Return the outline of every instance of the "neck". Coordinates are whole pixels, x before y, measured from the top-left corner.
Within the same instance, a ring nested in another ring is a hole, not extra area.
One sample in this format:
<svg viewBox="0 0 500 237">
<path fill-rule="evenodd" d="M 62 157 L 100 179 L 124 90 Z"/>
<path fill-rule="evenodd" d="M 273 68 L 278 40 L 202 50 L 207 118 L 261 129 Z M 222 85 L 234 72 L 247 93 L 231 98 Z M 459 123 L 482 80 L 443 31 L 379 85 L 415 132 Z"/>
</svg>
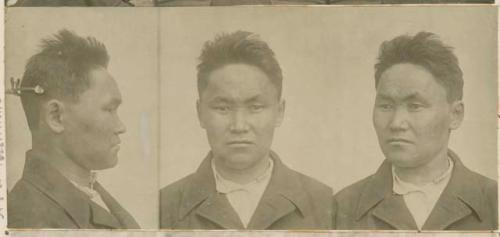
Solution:
<svg viewBox="0 0 500 237">
<path fill-rule="evenodd" d="M 260 176 L 265 172 L 269 165 L 269 161 L 270 157 L 268 153 L 264 158 L 260 159 L 257 163 L 252 166 L 245 169 L 235 169 L 229 167 L 223 163 L 222 159 L 218 159 L 214 157 L 214 162 L 216 171 L 220 174 L 223 178 L 239 184 L 246 184 L 251 182 L 256 179 Z"/>
<path fill-rule="evenodd" d="M 32 152 L 40 156 L 53 167 L 59 171 L 62 175 L 71 181 L 83 186 L 89 186 L 91 178 L 91 171 L 81 166 L 75 162 L 61 149 L 53 144 L 33 141 Z"/>
<path fill-rule="evenodd" d="M 419 186 L 431 182 L 444 173 L 449 167 L 448 157 L 446 148 L 438 153 L 435 157 L 425 164 L 415 167 L 395 167 L 395 172 L 398 177 L 402 180 Z"/>
</svg>

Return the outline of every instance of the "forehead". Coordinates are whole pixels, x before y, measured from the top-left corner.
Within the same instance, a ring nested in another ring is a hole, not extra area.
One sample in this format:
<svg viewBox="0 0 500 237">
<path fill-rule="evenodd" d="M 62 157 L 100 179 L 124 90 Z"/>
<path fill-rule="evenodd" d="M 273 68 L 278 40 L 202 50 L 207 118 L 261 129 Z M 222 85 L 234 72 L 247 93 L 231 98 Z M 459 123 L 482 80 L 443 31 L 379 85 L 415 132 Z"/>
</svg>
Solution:
<svg viewBox="0 0 500 237">
<path fill-rule="evenodd" d="M 405 63 L 403 64 L 396 64 L 385 70 L 380 77 L 377 87 L 377 95 L 381 95 L 394 98 L 404 97 L 415 94 L 418 94 L 422 96 L 446 96 L 446 90 L 442 85 L 438 83 L 434 75 L 422 66 L 409 63 Z"/>
<path fill-rule="evenodd" d="M 95 102 L 105 102 L 114 100 L 121 101 L 121 94 L 116 83 L 116 82 L 106 69 L 102 68 L 97 68 L 90 71 L 88 76 L 89 78 L 89 88 L 80 95 L 80 100 L 91 100 Z"/>
<path fill-rule="evenodd" d="M 207 78 L 207 84 L 202 93 L 202 98 L 209 98 L 214 96 L 232 98 L 236 99 L 259 95 L 268 96 L 276 96 L 277 90 L 275 86 L 267 75 L 259 68 L 255 66 L 246 64 L 228 64 L 211 72 Z"/>
</svg>

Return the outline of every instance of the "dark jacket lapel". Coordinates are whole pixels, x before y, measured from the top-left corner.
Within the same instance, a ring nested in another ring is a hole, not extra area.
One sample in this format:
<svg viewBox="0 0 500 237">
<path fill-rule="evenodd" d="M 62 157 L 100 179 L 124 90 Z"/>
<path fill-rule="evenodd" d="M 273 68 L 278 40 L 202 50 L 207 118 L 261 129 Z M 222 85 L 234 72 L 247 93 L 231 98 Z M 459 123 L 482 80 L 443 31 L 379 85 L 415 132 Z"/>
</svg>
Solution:
<svg viewBox="0 0 500 237">
<path fill-rule="evenodd" d="M 356 218 L 358 221 L 371 210 L 373 209 L 372 215 L 396 229 L 417 229 L 416 224 L 411 214 L 407 208 L 403 198 L 400 195 L 394 194 L 392 189 L 393 183 L 391 165 L 386 159 L 384 161 L 375 174 L 371 178 L 365 186 L 361 194 L 356 211 Z"/>
<path fill-rule="evenodd" d="M 118 220 L 106 210 L 102 207 L 94 202 L 90 202 L 89 205 L 90 205 L 91 213 L 91 220 L 92 224 L 96 227 L 103 228 L 109 227 L 110 228 L 117 229 L 122 228 L 122 227 Z"/>
<path fill-rule="evenodd" d="M 89 205 L 90 200 L 84 193 L 79 190 L 64 177 L 61 173 L 44 161 L 42 157 L 38 157 L 29 150 L 26 155 L 26 160 L 23 175 L 23 179 L 30 183 L 61 206 L 78 227 L 88 229 L 93 227 L 90 222 L 91 212 Z"/>
<path fill-rule="evenodd" d="M 245 229 L 239 217 L 230 204 L 225 195 L 221 194 L 213 193 L 201 204 L 197 211 L 197 214 L 209 220 L 226 229 Z"/>
<path fill-rule="evenodd" d="M 23 175 L 23 179 L 32 184 L 62 207 L 69 216 L 76 224 L 79 228 L 88 229 L 96 228 L 95 224 L 108 228 L 126 228 L 129 224 L 134 226 L 123 214 L 123 208 L 98 184 L 95 186 L 99 188 L 98 192 L 101 194 L 101 197 L 111 211 L 119 213 L 114 216 L 94 202 L 84 193 L 77 188 L 58 171 L 40 157 L 33 153 L 28 151 Z"/>
<path fill-rule="evenodd" d="M 472 172 L 466 168 L 455 153 L 449 150 L 448 154 L 452 159 L 454 163 L 454 168 L 449 182 L 432 211 L 429 217 L 425 223 L 422 229 L 443 230 L 452 224 L 474 213 L 480 220 L 486 218 L 488 210 L 484 210 L 486 205 L 482 205 L 487 202 L 486 197 L 484 197 L 476 179 Z"/>
<path fill-rule="evenodd" d="M 242 229 L 244 228 L 238 216 L 225 196 L 217 193 L 216 188 L 214 175 L 211 166 L 211 156 L 210 152 L 203 161 L 194 175 L 193 181 L 188 184 L 183 190 L 182 194 L 179 214 L 181 219 L 188 215 L 190 212 L 195 211 L 197 215 L 210 221 L 226 229 Z"/>
<path fill-rule="evenodd" d="M 307 202 L 307 194 L 301 191 L 305 189 L 299 186 L 302 184 L 298 176 L 282 163 L 278 156 L 273 152 L 271 152 L 271 157 L 274 162 L 273 172 L 269 183 L 249 223 L 248 228 L 251 229 L 267 229 L 274 223 L 297 209 L 302 216 L 308 215 L 307 211 L 312 209 Z"/>
<path fill-rule="evenodd" d="M 116 227 L 115 223 L 116 228 L 133 229 L 140 229 L 139 225 L 131 215 L 111 196 L 97 181 L 94 185 L 95 190 L 99 193 L 104 203 L 106 204 L 112 215 L 111 216 L 106 211 L 107 216 L 110 216 L 109 220 L 115 222 L 117 222 L 112 220 L 112 219 L 116 220 L 120 223 Z M 97 219 L 95 215 L 94 217 L 93 215 L 94 221 L 106 221 L 106 219 L 102 218 Z M 111 217 L 116 217 L 115 219 Z"/>
</svg>

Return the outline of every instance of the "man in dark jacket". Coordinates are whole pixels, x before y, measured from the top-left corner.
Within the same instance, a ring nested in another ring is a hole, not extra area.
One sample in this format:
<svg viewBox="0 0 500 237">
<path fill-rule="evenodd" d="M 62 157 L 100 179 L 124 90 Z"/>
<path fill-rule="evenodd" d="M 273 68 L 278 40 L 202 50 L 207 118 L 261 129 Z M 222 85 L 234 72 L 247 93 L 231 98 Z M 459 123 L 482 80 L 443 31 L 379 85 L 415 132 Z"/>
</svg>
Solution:
<svg viewBox="0 0 500 237">
<path fill-rule="evenodd" d="M 116 165 L 120 142 L 119 135 L 125 131 L 125 127 L 117 115 L 117 110 L 121 102 L 121 95 L 114 78 L 107 72 L 109 57 L 104 45 L 93 38 L 83 38 L 67 30 L 62 30 L 53 37 L 42 41 L 41 51 L 28 60 L 21 84 L 14 83 L 12 92 L 20 96 L 32 136 L 32 149 L 27 152 L 23 176 L 8 194 L 8 228 L 82 228 L 86 229 L 103 228 L 140 228 L 131 215 L 97 182 L 94 171 L 111 168 Z"/>
<path fill-rule="evenodd" d="M 211 42 L 207 42 L 200 57 L 201 62 L 198 66 L 198 86 L 199 98 L 197 108 L 200 124 L 206 131 L 211 150 L 196 172 L 162 189 L 160 196 L 160 227 L 166 229 L 331 229 L 331 188 L 313 179 L 288 168 L 270 148 L 275 128 L 281 124 L 286 103 L 281 99 L 282 72 L 272 50 L 254 33 L 239 31 L 234 33 L 221 35 Z"/>
<path fill-rule="evenodd" d="M 381 47 L 375 74 L 376 95 L 373 113 L 373 121 L 380 146 L 386 158 L 376 173 L 340 191 L 335 197 L 336 212 L 334 220 L 337 229 L 360 229 L 447 230 L 497 230 L 497 182 L 472 171 L 466 168 L 455 153 L 448 148 L 448 142 L 452 130 L 459 128 L 464 116 L 464 105 L 462 101 L 463 85 L 462 73 L 457 60 L 450 47 L 446 46 L 432 33 L 422 32 L 412 36 L 401 36 L 384 43 Z"/>
</svg>

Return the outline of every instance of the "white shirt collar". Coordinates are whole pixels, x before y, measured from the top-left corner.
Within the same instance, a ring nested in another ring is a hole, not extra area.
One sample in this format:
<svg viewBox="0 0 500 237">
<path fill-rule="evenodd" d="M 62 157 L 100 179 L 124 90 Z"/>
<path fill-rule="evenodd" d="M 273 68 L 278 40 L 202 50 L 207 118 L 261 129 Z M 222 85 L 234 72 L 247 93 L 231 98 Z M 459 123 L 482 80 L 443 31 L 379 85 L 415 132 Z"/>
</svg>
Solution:
<svg viewBox="0 0 500 237">
<path fill-rule="evenodd" d="M 447 184 L 452 172 L 454 165 L 453 161 L 448 156 L 448 169 L 443 173 L 432 181 L 420 186 L 404 181 L 398 177 L 395 171 L 395 167 L 392 165 L 393 187 L 393 191 L 397 194 L 403 195 L 407 194 L 411 192 L 420 191 L 426 193 L 433 192 L 434 189 L 444 188 L 443 183 Z"/>
<path fill-rule="evenodd" d="M 102 199 L 101 196 L 93 187 L 97 179 L 97 175 L 95 172 L 91 172 L 91 179 L 89 185 L 89 186 L 82 185 L 77 183 L 77 182 L 70 180 L 69 181 L 78 189 L 84 193 L 88 196 L 90 200 L 94 202 L 109 212 L 111 212 L 110 211 L 105 203 Z"/>
<path fill-rule="evenodd" d="M 259 186 L 259 184 L 264 183 L 268 183 L 271 177 L 274 164 L 273 160 L 269 158 L 269 164 L 263 174 L 257 177 L 252 181 L 246 184 L 239 184 L 230 180 L 226 179 L 219 174 L 215 167 L 215 162 L 213 158 L 211 161 L 211 166 L 214 174 L 216 185 L 216 190 L 221 193 L 228 193 L 240 190 L 244 190 L 248 191 L 252 190 L 255 186 Z"/>
</svg>

